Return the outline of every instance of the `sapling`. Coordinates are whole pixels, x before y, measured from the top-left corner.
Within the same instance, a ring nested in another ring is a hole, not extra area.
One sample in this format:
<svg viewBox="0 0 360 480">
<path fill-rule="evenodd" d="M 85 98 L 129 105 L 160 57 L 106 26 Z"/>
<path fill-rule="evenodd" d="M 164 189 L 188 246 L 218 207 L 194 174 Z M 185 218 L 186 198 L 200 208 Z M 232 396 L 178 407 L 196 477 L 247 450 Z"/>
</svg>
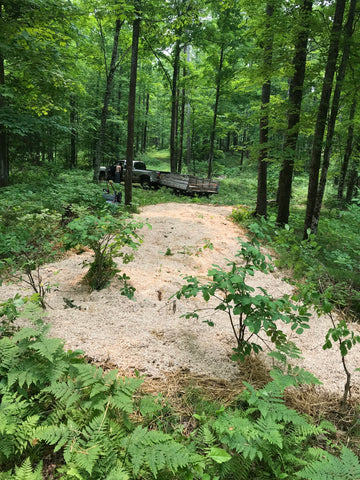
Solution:
<svg viewBox="0 0 360 480">
<path fill-rule="evenodd" d="M 351 331 L 345 319 L 341 318 L 337 323 L 333 314 L 335 308 L 333 290 L 331 286 L 327 287 L 323 287 L 321 283 L 316 283 L 306 278 L 303 283 L 296 283 L 297 291 L 296 299 L 302 302 L 315 310 L 319 316 L 327 316 L 332 326 L 328 330 L 325 336 L 325 340 L 323 346 L 324 351 L 337 345 L 339 349 L 343 368 L 346 378 L 343 395 L 342 402 L 344 405 L 347 401 L 351 391 L 351 373 L 347 364 L 346 357 L 351 349 L 360 343 L 360 336 Z"/>
<path fill-rule="evenodd" d="M 0 270 L 2 278 L 12 282 L 22 282 L 31 287 L 33 291 L 37 294 L 36 298 L 43 309 L 47 308 L 46 307 L 45 295 L 56 285 L 51 284 L 48 279 L 44 279 L 41 271 L 41 267 L 56 256 L 57 250 L 54 246 L 58 238 L 57 224 L 60 216 L 52 213 L 45 209 L 41 213 L 27 214 L 20 217 L 19 216 L 17 226 L 5 233 L 0 242 Z"/>
<path fill-rule="evenodd" d="M 94 252 L 94 260 L 84 265 L 90 265 L 89 269 L 85 277 L 92 289 L 99 290 L 106 287 L 114 276 L 120 272 L 114 260 L 114 257 L 121 257 L 124 264 L 130 262 L 133 258 L 133 254 L 123 250 L 123 247 L 127 247 L 133 250 L 137 249 L 142 241 L 142 236 L 136 231 L 144 226 L 143 222 L 135 221 L 125 214 L 121 217 L 115 217 L 108 213 L 101 216 L 87 215 L 81 218 L 77 218 L 68 224 L 68 231 L 65 236 L 65 247 L 69 248 L 81 245 L 91 248 Z M 123 286 L 122 293 L 130 298 L 134 293 L 134 288 L 128 285 L 129 278 L 124 274 L 119 277 L 123 280 Z"/>
<path fill-rule="evenodd" d="M 284 295 L 280 298 L 274 298 L 265 289 L 258 287 L 259 293 L 255 294 L 255 289 L 247 283 L 249 276 L 253 276 L 256 270 L 267 273 L 272 269 L 272 265 L 260 251 L 258 242 L 254 239 L 250 242 L 240 242 L 241 248 L 236 256 L 243 259 L 242 265 L 235 261 L 229 261 L 227 271 L 216 264 L 208 271 L 208 275 L 211 279 L 209 283 L 201 283 L 197 277 L 185 276 L 186 283 L 175 295 L 178 299 L 194 297 L 201 294 L 206 303 L 212 298 L 219 303 L 209 310 L 222 311 L 228 316 L 232 332 L 236 341 L 236 345 L 232 359 L 243 361 L 252 351 L 257 353 L 263 350 L 263 345 L 268 345 L 268 339 L 278 347 L 287 343 L 287 336 L 278 326 L 277 322 L 281 321 L 287 324 L 291 324 L 291 329 L 300 334 L 308 327 L 309 314 L 305 307 L 294 304 L 289 295 Z M 199 309 L 184 315 L 188 318 L 199 318 Z M 203 321 L 211 326 L 215 325 L 212 319 Z"/>
<path fill-rule="evenodd" d="M 337 343 L 340 351 L 343 368 L 346 376 L 346 381 L 344 387 L 342 402 L 344 404 L 346 403 L 350 394 L 351 384 L 351 374 L 346 361 L 346 357 L 351 348 L 360 342 L 360 336 L 355 334 L 354 332 L 349 329 L 344 319 L 341 320 L 336 324 L 332 315 L 329 311 L 328 316 L 330 317 L 333 327 L 329 329 L 326 335 L 326 340 L 323 346 L 323 350 L 332 348 L 333 342 Z"/>
</svg>

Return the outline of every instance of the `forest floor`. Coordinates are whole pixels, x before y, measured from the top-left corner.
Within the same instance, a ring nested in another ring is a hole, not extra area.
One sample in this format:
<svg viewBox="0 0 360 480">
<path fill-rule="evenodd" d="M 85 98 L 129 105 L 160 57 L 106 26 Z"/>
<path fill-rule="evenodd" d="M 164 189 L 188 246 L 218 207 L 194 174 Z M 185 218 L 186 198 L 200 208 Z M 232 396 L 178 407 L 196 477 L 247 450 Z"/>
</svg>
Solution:
<svg viewBox="0 0 360 480">
<path fill-rule="evenodd" d="M 103 290 L 90 292 L 83 280 L 85 272 L 82 262 L 91 260 L 93 254 L 88 251 L 78 254 L 73 252 L 58 262 L 48 265 L 42 269 L 43 280 L 56 285 L 46 297 L 48 312 L 47 321 L 52 324 L 51 335 L 62 338 L 67 349 L 81 349 L 98 364 L 108 364 L 118 368 L 125 374 L 133 375 L 135 371 L 154 379 L 160 379 L 179 371 L 231 383 L 241 380 L 243 366 L 230 359 L 235 342 L 227 316 L 222 312 L 213 313 L 205 309 L 200 320 L 180 318 L 188 311 L 207 306 L 201 298 L 176 300 L 170 298 L 185 282 L 183 275 L 195 275 L 205 280 L 208 269 L 214 264 L 226 266 L 227 260 L 233 260 L 239 249 L 238 237 L 246 241 L 246 233 L 229 219 L 233 207 L 195 204 L 168 203 L 144 207 L 138 217 L 148 220 L 152 228 L 143 227 L 144 241 L 136 252 L 134 261 L 126 265 L 118 264 L 122 271 L 130 277 L 130 283 L 136 288 L 135 299 L 131 300 L 120 294 L 120 284 L 116 279 L 110 287 Z M 303 357 L 298 363 L 319 378 L 327 392 L 341 393 L 346 380 L 338 347 L 324 351 L 322 347 L 326 333 L 332 325 L 328 317 L 318 317 L 315 313 L 310 320 L 311 328 L 299 336 L 286 329 L 290 337 L 302 351 Z M 292 291 L 292 287 L 282 280 L 282 272 L 276 271 L 266 275 L 258 272 L 248 280 L 252 286 L 265 288 L 272 296 L 277 297 Z M 358 345 L 347 357 L 348 368 L 352 373 L 352 392 L 360 395 L 360 372 L 354 372 L 355 368 L 360 367 L 360 349 Z M 26 293 L 26 288 L 19 285 L 3 285 L 0 289 L 0 299 L 5 300 L 17 292 Z M 211 327 L 201 321 L 211 317 L 216 326 Z M 354 324 L 352 328 L 360 333 L 360 325 Z M 257 375 L 255 362 L 253 375 Z M 203 248 L 212 244 L 213 248 Z"/>
</svg>

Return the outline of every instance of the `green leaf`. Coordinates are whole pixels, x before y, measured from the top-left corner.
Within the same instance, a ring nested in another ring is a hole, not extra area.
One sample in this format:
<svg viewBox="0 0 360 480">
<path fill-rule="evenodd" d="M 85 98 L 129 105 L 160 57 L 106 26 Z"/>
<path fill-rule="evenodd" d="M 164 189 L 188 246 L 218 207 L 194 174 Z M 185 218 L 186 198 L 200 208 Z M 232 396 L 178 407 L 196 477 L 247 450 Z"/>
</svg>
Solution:
<svg viewBox="0 0 360 480">
<path fill-rule="evenodd" d="M 228 462 L 232 458 L 230 454 L 224 450 L 220 448 L 214 447 L 213 446 L 208 454 L 208 457 L 215 461 L 215 462 L 220 464 L 223 463 Z"/>
</svg>

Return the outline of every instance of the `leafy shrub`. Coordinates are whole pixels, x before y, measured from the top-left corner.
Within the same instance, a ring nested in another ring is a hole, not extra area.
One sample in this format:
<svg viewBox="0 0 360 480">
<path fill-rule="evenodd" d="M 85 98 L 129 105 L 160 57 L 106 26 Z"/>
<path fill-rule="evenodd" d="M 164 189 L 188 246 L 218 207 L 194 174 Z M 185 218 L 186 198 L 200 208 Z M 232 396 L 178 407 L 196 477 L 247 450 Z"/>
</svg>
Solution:
<svg viewBox="0 0 360 480">
<path fill-rule="evenodd" d="M 250 218 L 251 214 L 248 207 L 243 205 L 238 205 L 232 212 L 231 217 L 234 222 L 240 224 Z"/>
<path fill-rule="evenodd" d="M 138 229 L 143 227 L 143 223 L 132 220 L 124 214 L 122 217 L 115 217 L 108 213 L 104 213 L 102 216 L 88 215 L 74 220 L 68 224 L 68 232 L 65 238 L 65 243 L 67 248 L 73 247 L 79 244 L 90 247 L 94 252 L 94 259 L 85 277 L 92 289 L 100 290 L 108 285 L 110 281 L 119 271 L 114 260 L 115 256 L 122 258 L 124 264 L 132 260 L 132 255 L 122 250 L 124 246 L 134 249 L 138 248 L 141 241 L 141 237 L 137 232 Z M 123 293 L 129 296 L 133 296 L 133 289 L 127 285 L 128 277 L 123 275 L 124 285 Z"/>
<path fill-rule="evenodd" d="M 24 215 L 18 215 L 17 222 L 12 228 L 6 228 L 2 235 L 0 235 L 0 272 L 3 277 L 16 282 L 23 281 L 29 285 L 38 296 L 37 297 L 43 308 L 45 308 L 45 302 L 44 297 L 51 287 L 50 283 L 44 280 L 40 271 L 40 267 L 47 261 L 53 260 L 58 253 L 54 246 L 58 240 L 59 236 L 59 230 L 58 226 L 61 215 L 45 210 L 38 213 L 28 213 Z"/>
<path fill-rule="evenodd" d="M 260 252 L 258 243 L 254 239 L 253 243 L 241 242 L 241 249 L 237 255 L 245 261 L 243 266 L 234 261 L 228 263 L 229 268 L 227 271 L 216 265 L 207 273 L 212 280 L 206 284 L 200 283 L 196 277 L 189 276 L 185 277 L 187 283 L 175 294 L 177 298 L 186 297 L 184 298 L 196 297 L 199 293 L 207 303 L 212 297 L 219 303 L 211 310 L 222 311 L 228 316 L 232 331 L 236 340 L 235 353 L 231 359 L 243 361 L 253 351 L 257 353 L 262 350 L 262 345 L 253 341 L 253 336 L 266 345 L 266 339 L 260 337 L 263 332 L 278 347 L 283 347 L 287 340 L 286 336 L 278 327 L 276 322 L 280 320 L 287 324 L 291 324 L 291 328 L 299 334 L 309 327 L 308 323 L 309 315 L 304 307 L 299 307 L 290 301 L 289 296 L 285 295 L 278 299 L 273 298 L 261 287 L 261 294 L 253 295 L 255 289 L 246 283 L 248 275 L 253 276 L 256 270 L 267 274 L 272 265 L 267 262 L 265 256 Z M 199 318 L 198 309 L 193 312 L 186 314 L 187 318 Z M 213 320 L 204 320 L 208 325 L 213 326 Z"/>
</svg>

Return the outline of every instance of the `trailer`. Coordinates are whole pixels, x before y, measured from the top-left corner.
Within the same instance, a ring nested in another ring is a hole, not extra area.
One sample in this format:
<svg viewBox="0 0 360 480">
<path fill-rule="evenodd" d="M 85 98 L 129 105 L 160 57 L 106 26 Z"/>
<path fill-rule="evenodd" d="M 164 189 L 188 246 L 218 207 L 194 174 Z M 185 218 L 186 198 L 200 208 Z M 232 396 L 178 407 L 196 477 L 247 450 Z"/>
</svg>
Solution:
<svg viewBox="0 0 360 480">
<path fill-rule="evenodd" d="M 160 185 L 172 188 L 174 192 L 192 195 L 198 194 L 203 195 L 216 194 L 219 190 L 219 182 L 212 179 L 207 178 L 203 178 L 191 175 L 185 175 L 167 172 L 160 172 Z"/>
</svg>

